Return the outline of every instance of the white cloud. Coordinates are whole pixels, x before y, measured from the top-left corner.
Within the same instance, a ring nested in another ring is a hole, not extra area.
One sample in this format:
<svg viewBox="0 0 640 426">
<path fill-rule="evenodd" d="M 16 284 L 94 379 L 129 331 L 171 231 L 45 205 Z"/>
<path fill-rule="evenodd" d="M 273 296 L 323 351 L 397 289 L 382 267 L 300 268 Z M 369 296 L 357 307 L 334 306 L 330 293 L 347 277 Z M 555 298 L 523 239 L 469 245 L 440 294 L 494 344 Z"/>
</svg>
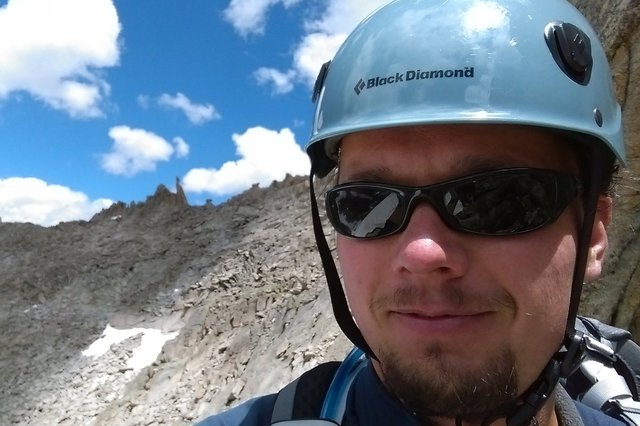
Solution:
<svg viewBox="0 0 640 426">
<path fill-rule="evenodd" d="M 140 95 L 137 96 L 137 102 L 140 107 L 145 110 L 146 110 L 149 108 L 150 100 L 149 96 L 140 94 L 142 95 Z"/>
<path fill-rule="evenodd" d="M 49 184 L 39 179 L 30 177 L 13 177 L 5 179 L 0 179 L 0 217 L 3 222 L 29 222 L 45 226 L 52 226 L 62 221 L 87 220 L 103 209 L 111 205 L 114 201 L 107 199 L 90 200 L 84 193 L 75 191 L 63 186 Z"/>
<path fill-rule="evenodd" d="M 185 113 L 190 122 L 194 124 L 201 124 L 208 121 L 221 118 L 220 114 L 216 110 L 212 104 L 195 104 L 183 94 L 178 92 L 175 96 L 167 94 L 162 94 L 158 99 L 158 104 L 166 108 L 177 109 Z M 139 103 L 141 100 L 139 96 Z"/>
<path fill-rule="evenodd" d="M 225 163 L 218 169 L 208 169 L 200 168 L 191 170 L 183 177 L 182 184 L 185 191 L 201 193 L 205 192 L 218 195 L 230 195 L 247 189 L 256 182 L 262 186 L 267 186 L 274 180 L 283 180 L 287 173 L 294 175 L 303 175 L 308 174 L 310 165 L 308 157 L 296 142 L 294 135 L 289 129 L 285 128 L 279 131 L 272 130 L 261 127 L 252 127 L 242 134 L 234 134 L 232 138 L 236 146 L 236 152 L 240 159 L 236 161 L 229 161 Z"/>
<path fill-rule="evenodd" d="M 306 33 L 295 49 L 291 69 L 283 71 L 264 67 L 257 71 L 254 76 L 260 84 L 270 83 L 274 85 L 274 93 L 282 94 L 291 91 L 297 82 L 304 82 L 307 86 L 312 87 L 322 64 L 332 58 L 349 33 L 354 29 L 359 22 L 381 5 L 387 3 L 389 0 L 329 0 L 327 7 L 321 17 L 304 23 Z M 262 9 L 264 15 L 268 12 L 268 7 Z M 265 0 L 259 3 L 270 3 Z"/>
<path fill-rule="evenodd" d="M 311 88 L 314 84 L 320 70 L 321 65 L 331 59 L 344 41 L 346 35 L 341 33 L 337 34 L 313 33 L 306 36 L 298 46 L 294 54 L 294 59 L 293 66 L 295 70 L 295 74 Z"/>
<path fill-rule="evenodd" d="M 10 94 L 24 91 L 52 107 L 66 112 L 73 117 L 94 117 L 102 115 L 101 105 L 109 94 L 110 86 L 101 76 L 101 69 L 118 65 L 119 55 L 118 37 L 121 29 L 116 10 L 111 0 L 10 0 L 0 11 L 0 100 L 7 98 Z"/>
<path fill-rule="evenodd" d="M 251 34 L 260 35 L 264 33 L 268 11 L 272 7 L 280 3 L 286 8 L 290 7 L 298 3 L 300 0 L 231 0 L 230 4 L 224 11 L 224 16 L 226 20 L 230 22 L 238 33 L 245 37 Z"/>
<path fill-rule="evenodd" d="M 174 137 L 173 142 L 175 149 L 175 154 L 178 158 L 182 158 L 187 157 L 190 151 L 190 148 L 183 138 L 179 137 Z"/>
<path fill-rule="evenodd" d="M 114 143 L 110 152 L 101 156 L 101 167 L 109 173 L 125 176 L 132 176 L 138 173 L 155 170 L 158 162 L 170 160 L 171 156 L 175 154 L 179 157 L 185 157 L 190 148 L 182 138 L 174 138 L 175 147 L 163 138 L 151 132 L 141 129 L 137 129 L 126 126 L 117 126 L 110 129 L 109 136 L 113 139 Z"/>
<path fill-rule="evenodd" d="M 378 8 L 383 5 L 390 2 L 390 0 L 352 0 L 348 1 L 334 0 L 329 0 L 325 12 L 319 19 L 307 22 L 306 26 L 310 33 L 316 31 L 326 34 L 349 34 L 356 26 L 360 22 L 371 13 Z"/>
<path fill-rule="evenodd" d="M 273 92 L 276 94 L 282 94 L 290 92 L 293 88 L 293 78 L 295 77 L 295 73 L 292 69 L 286 73 L 282 73 L 281 71 L 271 68 L 267 68 L 263 67 L 255 71 L 254 75 L 259 85 L 273 84 Z"/>
</svg>

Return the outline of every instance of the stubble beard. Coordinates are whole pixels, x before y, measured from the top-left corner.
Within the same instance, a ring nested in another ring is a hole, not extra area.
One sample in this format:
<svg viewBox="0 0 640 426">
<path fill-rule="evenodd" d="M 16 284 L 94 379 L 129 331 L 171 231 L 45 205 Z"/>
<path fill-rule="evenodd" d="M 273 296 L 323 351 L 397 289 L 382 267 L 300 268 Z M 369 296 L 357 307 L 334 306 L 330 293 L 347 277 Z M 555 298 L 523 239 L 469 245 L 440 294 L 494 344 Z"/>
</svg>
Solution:
<svg viewBox="0 0 640 426">
<path fill-rule="evenodd" d="M 410 359 L 403 355 L 403 349 L 394 347 L 390 342 L 382 343 L 375 352 L 379 358 L 382 380 L 386 387 L 426 424 L 431 424 L 430 417 L 447 417 L 481 422 L 490 418 L 503 417 L 514 407 L 518 400 L 518 377 L 513 350 L 506 344 L 472 354 L 474 367 L 452 355 L 451 350 L 440 341 L 424 342 L 418 356 Z M 516 308 L 515 300 L 506 291 L 499 289 L 492 292 L 475 293 L 452 283 L 432 294 L 427 287 L 417 287 L 409 284 L 401 286 L 390 296 L 384 295 L 373 300 L 369 309 L 382 315 L 398 306 L 410 307 L 436 297 L 444 304 L 459 307 L 466 307 L 480 311 L 499 309 L 513 312 Z"/>
<path fill-rule="evenodd" d="M 422 358 L 414 361 L 405 361 L 394 350 L 381 350 L 379 354 L 384 384 L 413 412 L 426 424 L 430 424 L 429 418 L 434 416 L 481 421 L 491 417 L 504 417 L 507 411 L 517 401 L 517 385 L 518 381 L 513 354 L 509 349 L 505 348 L 496 351 L 478 368 L 473 371 L 468 370 L 468 366 L 455 364 L 443 356 L 441 347 L 437 343 L 424 347 Z"/>
</svg>

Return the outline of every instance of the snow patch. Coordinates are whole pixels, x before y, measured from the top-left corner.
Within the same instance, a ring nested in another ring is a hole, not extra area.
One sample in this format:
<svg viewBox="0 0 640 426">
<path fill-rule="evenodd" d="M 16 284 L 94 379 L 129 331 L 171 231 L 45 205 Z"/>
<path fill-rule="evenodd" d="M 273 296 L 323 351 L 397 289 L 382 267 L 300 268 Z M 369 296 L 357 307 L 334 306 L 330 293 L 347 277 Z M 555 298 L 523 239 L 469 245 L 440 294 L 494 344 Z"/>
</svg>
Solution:
<svg viewBox="0 0 640 426">
<path fill-rule="evenodd" d="M 127 362 L 127 368 L 138 370 L 150 365 L 156 360 L 166 342 L 173 339 L 178 336 L 179 332 L 175 332 L 163 334 L 161 330 L 148 328 L 117 329 L 108 324 L 100 337 L 89 346 L 86 350 L 82 351 L 83 356 L 97 358 L 103 355 L 110 349 L 113 344 L 117 344 L 127 339 L 143 334 L 140 345 L 133 351 L 133 355 Z"/>
</svg>

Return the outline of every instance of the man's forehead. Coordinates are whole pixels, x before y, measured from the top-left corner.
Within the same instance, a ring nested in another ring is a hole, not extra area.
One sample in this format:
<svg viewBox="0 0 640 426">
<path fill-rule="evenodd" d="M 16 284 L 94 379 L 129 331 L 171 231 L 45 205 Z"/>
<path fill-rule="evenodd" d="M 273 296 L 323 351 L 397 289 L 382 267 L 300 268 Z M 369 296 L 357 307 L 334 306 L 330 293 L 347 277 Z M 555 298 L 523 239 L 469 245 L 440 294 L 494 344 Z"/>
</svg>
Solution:
<svg viewBox="0 0 640 426">
<path fill-rule="evenodd" d="M 401 179 L 418 174 L 427 177 L 432 171 L 436 176 L 453 177 L 483 171 L 507 167 L 536 167 L 562 170 L 573 169 L 576 154 L 565 139 L 558 135 L 538 129 L 519 126 L 479 126 L 417 126 L 413 128 L 392 128 L 351 134 L 342 141 L 339 158 L 340 180 L 367 180 L 376 181 Z"/>
</svg>

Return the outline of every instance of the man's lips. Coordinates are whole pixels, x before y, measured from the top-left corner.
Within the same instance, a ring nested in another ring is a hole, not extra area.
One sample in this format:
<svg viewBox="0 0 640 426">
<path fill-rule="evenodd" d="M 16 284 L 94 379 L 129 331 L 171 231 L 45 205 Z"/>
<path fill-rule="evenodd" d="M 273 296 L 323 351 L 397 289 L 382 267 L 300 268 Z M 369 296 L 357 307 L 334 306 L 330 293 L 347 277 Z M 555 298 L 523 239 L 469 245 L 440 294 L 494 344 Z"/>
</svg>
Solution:
<svg viewBox="0 0 640 426">
<path fill-rule="evenodd" d="M 489 310 L 432 310 L 428 311 L 411 309 L 394 309 L 389 312 L 389 317 L 392 322 L 397 324 L 400 328 L 406 328 L 408 331 L 426 335 L 453 334 L 463 334 L 475 332 L 487 326 L 489 321 L 493 318 L 494 312 Z"/>
</svg>

